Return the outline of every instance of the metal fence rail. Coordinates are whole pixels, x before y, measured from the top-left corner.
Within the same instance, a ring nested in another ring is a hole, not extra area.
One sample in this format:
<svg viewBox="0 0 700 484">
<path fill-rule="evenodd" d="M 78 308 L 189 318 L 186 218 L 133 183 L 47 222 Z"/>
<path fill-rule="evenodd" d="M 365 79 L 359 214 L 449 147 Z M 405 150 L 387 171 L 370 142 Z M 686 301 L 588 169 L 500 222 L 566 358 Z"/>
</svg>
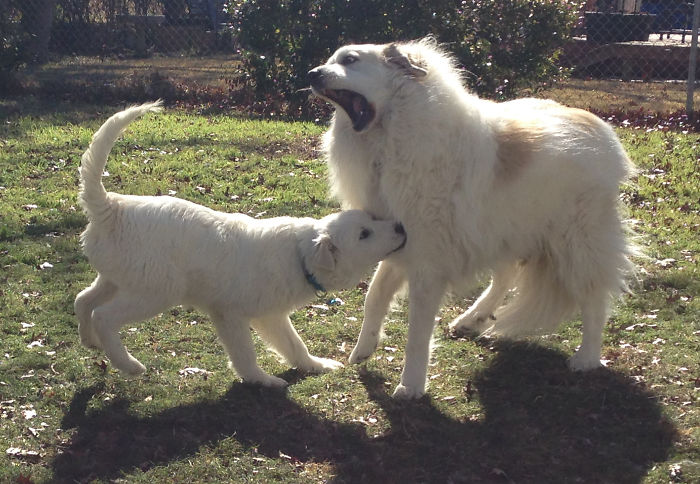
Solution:
<svg viewBox="0 0 700 484">
<path fill-rule="evenodd" d="M 40 62 L 58 58 L 98 57 L 103 64 L 115 58 L 147 58 L 169 56 L 180 56 L 191 59 L 225 54 L 229 63 L 237 47 L 223 0 L 0 0 L 10 25 L 24 31 L 31 40 L 23 44 L 32 61 Z M 573 76 L 580 78 L 688 82 L 688 113 L 693 111 L 692 101 L 698 67 L 696 59 L 698 23 L 697 2 L 678 0 L 588 0 L 581 12 L 579 24 L 572 40 L 565 48 L 560 58 L 561 65 L 571 70 Z"/>
</svg>

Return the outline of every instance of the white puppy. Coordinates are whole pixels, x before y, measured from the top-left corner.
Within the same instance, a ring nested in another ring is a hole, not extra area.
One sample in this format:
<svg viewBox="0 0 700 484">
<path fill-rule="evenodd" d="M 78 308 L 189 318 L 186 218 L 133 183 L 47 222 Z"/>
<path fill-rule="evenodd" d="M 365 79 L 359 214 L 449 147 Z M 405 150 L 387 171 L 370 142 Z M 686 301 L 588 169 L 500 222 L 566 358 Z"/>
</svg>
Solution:
<svg viewBox="0 0 700 484">
<path fill-rule="evenodd" d="M 472 329 L 510 336 L 552 331 L 578 307 L 582 310 L 583 338 L 580 350 L 570 359 L 571 369 L 586 370 L 600 366 L 602 329 L 608 317 L 611 298 L 619 294 L 632 267 L 628 259 L 634 248 L 626 239 L 618 208 L 619 185 L 632 173 L 632 165 L 612 128 L 592 114 L 544 100 L 530 99 L 501 103 L 482 100 L 466 90 L 453 60 L 430 39 L 402 44 L 345 46 L 337 50 L 325 64 L 308 72 L 313 92 L 335 104 L 336 112 L 324 143 L 334 194 L 350 207 L 401 220 L 409 237 L 405 251 L 380 263 L 366 298 L 364 323 L 350 362 L 364 361 L 376 347 L 383 320 L 395 292 L 407 280 L 409 289 L 409 327 L 403 374 L 394 396 L 412 398 L 423 395 L 435 317 L 444 294 L 491 271 L 492 284 L 473 305 L 450 325 L 454 331 Z M 501 307 L 509 290 L 513 296 Z"/>
<path fill-rule="evenodd" d="M 125 350 L 117 331 L 124 325 L 150 318 L 177 304 L 191 305 L 202 309 L 210 315 L 233 367 L 244 381 L 271 386 L 287 385 L 284 380 L 267 374 L 258 367 L 249 328 L 253 327 L 289 364 L 310 372 L 320 372 L 341 366 L 339 362 L 312 356 L 292 326 L 288 316 L 295 308 L 311 300 L 318 291 L 346 288 L 358 283 L 362 275 L 388 254 L 399 249 L 407 239 L 400 223 L 376 220 L 363 211 L 347 211 L 320 219 L 282 217 L 259 221 L 241 214 L 221 213 L 190 202 L 170 197 L 131 196 L 105 192 L 101 179 L 109 152 L 123 129 L 139 115 L 159 109 L 158 102 L 130 108 L 113 116 L 96 132 L 89 148 L 82 157 L 80 201 L 88 216 L 89 225 L 82 235 L 83 250 L 98 273 L 94 283 L 78 295 L 75 302 L 81 340 L 84 345 L 103 349 L 114 366 L 128 374 L 140 374 L 146 368 Z"/>
</svg>

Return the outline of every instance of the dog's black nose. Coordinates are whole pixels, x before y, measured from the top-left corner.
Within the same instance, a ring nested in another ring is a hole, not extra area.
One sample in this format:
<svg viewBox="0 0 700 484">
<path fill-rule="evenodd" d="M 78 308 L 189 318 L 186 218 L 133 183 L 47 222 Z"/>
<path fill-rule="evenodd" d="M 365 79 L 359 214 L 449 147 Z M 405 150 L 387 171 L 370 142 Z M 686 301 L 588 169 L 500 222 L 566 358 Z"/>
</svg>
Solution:
<svg viewBox="0 0 700 484">
<path fill-rule="evenodd" d="M 313 85 L 319 82 L 321 82 L 320 81 L 322 77 L 322 73 L 319 68 L 315 68 L 311 70 L 307 73 L 307 78 L 310 84 Z"/>
<path fill-rule="evenodd" d="M 401 223 L 397 223 L 394 225 L 394 229 L 397 234 L 405 235 L 405 231 L 404 227 Z"/>
</svg>

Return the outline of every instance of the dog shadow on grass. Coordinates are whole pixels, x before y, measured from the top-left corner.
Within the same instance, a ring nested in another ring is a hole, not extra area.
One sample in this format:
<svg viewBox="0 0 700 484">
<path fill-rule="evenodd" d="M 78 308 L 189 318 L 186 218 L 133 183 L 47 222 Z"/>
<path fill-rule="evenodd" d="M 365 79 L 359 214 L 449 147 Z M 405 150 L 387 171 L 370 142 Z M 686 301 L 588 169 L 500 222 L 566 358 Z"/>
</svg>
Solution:
<svg viewBox="0 0 700 484">
<path fill-rule="evenodd" d="M 567 371 L 563 354 L 531 343 L 498 343 L 495 359 L 481 372 L 472 376 L 471 389 L 481 406 L 480 418 L 456 419 L 443 414 L 427 397 L 415 402 L 396 402 L 389 395 L 382 375 L 371 371 L 360 371 L 362 383 L 388 419 L 391 429 L 378 436 L 369 436 L 365 424 L 332 421 L 313 414 L 281 392 L 235 383 L 222 398 L 175 407 L 147 417 L 132 415 L 128 401 L 115 401 L 100 410 L 87 411 L 91 399 L 101 392 L 99 385 L 76 392 L 62 426 L 77 429 L 70 442 L 53 461 L 54 479 L 68 482 L 118 478 L 137 469 L 144 470 L 196 454 L 203 447 L 227 442 L 235 447 L 222 459 L 232 461 L 243 451 L 286 461 L 301 470 L 307 463 L 320 462 L 332 465 L 336 482 L 457 482 L 639 482 L 654 464 L 665 459 L 675 437 L 675 431 L 653 396 L 626 377 L 606 369 L 578 375 Z"/>
</svg>

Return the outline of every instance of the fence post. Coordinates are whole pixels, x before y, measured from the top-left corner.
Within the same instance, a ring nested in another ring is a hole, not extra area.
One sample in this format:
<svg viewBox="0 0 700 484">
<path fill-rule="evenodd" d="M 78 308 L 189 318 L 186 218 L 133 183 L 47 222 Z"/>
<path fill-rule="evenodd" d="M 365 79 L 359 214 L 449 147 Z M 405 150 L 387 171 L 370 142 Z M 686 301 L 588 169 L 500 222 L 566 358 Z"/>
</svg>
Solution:
<svg viewBox="0 0 700 484">
<path fill-rule="evenodd" d="M 691 121 L 693 117 L 693 102 L 696 76 L 698 43 L 698 28 L 700 28 L 700 0 L 695 0 L 694 5 L 693 14 L 692 31 L 691 48 L 689 56 L 689 66 L 687 92 L 686 109 L 686 113 Z"/>
</svg>

